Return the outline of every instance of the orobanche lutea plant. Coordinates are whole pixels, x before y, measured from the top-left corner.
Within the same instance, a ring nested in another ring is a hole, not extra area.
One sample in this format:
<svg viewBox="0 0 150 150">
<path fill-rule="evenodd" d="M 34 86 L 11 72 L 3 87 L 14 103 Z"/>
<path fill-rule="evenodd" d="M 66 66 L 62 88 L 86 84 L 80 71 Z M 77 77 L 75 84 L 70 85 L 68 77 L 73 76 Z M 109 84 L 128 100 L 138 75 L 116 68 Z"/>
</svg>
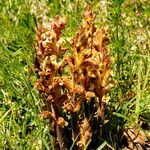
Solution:
<svg viewBox="0 0 150 150">
<path fill-rule="evenodd" d="M 71 148 L 74 149 L 90 149 L 95 148 L 95 142 L 99 142 L 102 137 L 102 128 L 105 121 L 105 112 L 108 101 L 107 93 L 112 85 L 112 81 L 110 80 L 111 70 L 111 57 L 107 45 L 108 44 L 107 29 L 104 27 L 100 29 L 97 29 L 94 24 L 95 18 L 95 14 L 88 10 L 85 13 L 83 23 L 79 31 L 70 43 L 71 49 L 67 50 L 66 45 L 61 36 L 61 31 L 64 27 L 66 23 L 64 19 L 57 15 L 55 18 L 43 23 L 38 26 L 37 33 L 36 54 L 35 63 L 36 71 L 38 79 L 35 84 L 36 87 L 39 91 L 41 98 L 44 100 L 45 106 L 43 111 L 40 116 L 45 119 L 50 119 L 50 125 L 51 143 L 52 149 L 58 149 L 62 150 Z"/>
</svg>

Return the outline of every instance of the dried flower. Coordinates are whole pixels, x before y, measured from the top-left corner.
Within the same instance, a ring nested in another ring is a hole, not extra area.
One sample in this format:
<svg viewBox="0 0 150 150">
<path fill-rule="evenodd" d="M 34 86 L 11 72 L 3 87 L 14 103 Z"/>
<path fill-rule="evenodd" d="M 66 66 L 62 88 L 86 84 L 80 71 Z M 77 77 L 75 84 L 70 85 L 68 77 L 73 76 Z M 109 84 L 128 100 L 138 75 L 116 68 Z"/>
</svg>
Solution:
<svg viewBox="0 0 150 150">
<path fill-rule="evenodd" d="M 69 123 L 65 121 L 64 119 L 65 118 L 59 117 L 57 121 L 57 124 L 61 127 L 67 126 L 68 124 Z"/>
</svg>

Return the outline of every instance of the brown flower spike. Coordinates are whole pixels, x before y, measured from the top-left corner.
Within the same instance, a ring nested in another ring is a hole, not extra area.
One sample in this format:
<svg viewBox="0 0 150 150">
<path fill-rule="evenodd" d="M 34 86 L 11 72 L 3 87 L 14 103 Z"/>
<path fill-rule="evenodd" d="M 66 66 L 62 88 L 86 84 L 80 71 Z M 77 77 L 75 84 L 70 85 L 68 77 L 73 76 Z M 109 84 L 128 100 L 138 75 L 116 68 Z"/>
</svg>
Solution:
<svg viewBox="0 0 150 150">
<path fill-rule="evenodd" d="M 108 49 L 107 48 L 108 40 L 106 27 L 100 28 L 102 29 L 97 29 L 94 24 L 95 18 L 95 14 L 88 10 L 85 13 L 85 19 L 79 31 L 73 39 L 71 45 L 71 55 L 65 54 L 66 49 L 63 41 L 61 37 L 61 31 L 64 27 L 65 23 L 64 19 L 57 15 L 56 18 L 42 24 L 38 26 L 37 35 L 36 54 L 35 63 L 36 71 L 38 78 L 37 82 L 34 84 L 39 91 L 41 96 L 45 103 L 45 111 L 41 113 L 43 118 L 49 118 L 51 121 L 51 132 L 53 132 L 52 141 L 51 140 L 54 149 L 69 149 L 71 144 L 75 143 L 79 147 L 75 149 L 83 149 L 90 140 L 92 148 L 92 141 L 97 135 L 99 139 L 99 132 L 94 130 L 101 130 L 97 128 L 96 129 L 95 124 L 99 126 L 103 125 L 105 118 L 105 109 L 107 105 L 108 100 L 107 93 L 114 83 L 110 80 L 111 72 L 111 57 Z M 66 69 L 67 67 L 67 74 L 65 74 Z"/>
</svg>

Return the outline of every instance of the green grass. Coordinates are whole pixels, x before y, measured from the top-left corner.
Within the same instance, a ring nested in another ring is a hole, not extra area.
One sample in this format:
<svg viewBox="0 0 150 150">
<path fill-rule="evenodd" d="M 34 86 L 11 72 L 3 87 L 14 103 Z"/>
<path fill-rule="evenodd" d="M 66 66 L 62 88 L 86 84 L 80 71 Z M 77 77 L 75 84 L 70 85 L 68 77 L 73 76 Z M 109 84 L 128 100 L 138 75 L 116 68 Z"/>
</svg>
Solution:
<svg viewBox="0 0 150 150">
<path fill-rule="evenodd" d="M 65 39 L 70 38 L 77 30 L 81 23 L 84 7 L 86 3 L 91 4 L 97 15 L 97 26 L 109 25 L 109 32 L 110 42 L 109 47 L 113 57 L 113 77 L 116 81 L 116 86 L 110 91 L 110 100 L 107 114 L 108 118 L 111 122 L 107 125 L 106 138 L 103 143 L 99 147 L 103 149 L 110 146 L 117 150 L 118 146 L 117 140 L 118 141 L 120 136 L 114 135 L 114 131 L 119 134 L 119 131 L 126 127 L 133 125 L 138 126 L 141 119 L 148 127 L 144 130 L 150 130 L 150 33 L 149 26 L 150 22 L 149 13 L 150 15 L 149 0 L 136 0 L 132 1 L 128 0 L 108 0 L 107 12 L 101 7 L 99 1 L 81 0 L 55 0 L 41 1 L 42 10 L 35 13 L 30 13 L 33 8 L 30 0 L 0 0 L 0 149 L 5 150 L 14 149 L 21 150 L 25 149 L 33 150 L 37 149 L 38 150 L 50 149 L 49 120 L 41 121 L 39 118 L 39 114 L 42 109 L 43 103 L 39 96 L 37 91 L 33 86 L 36 79 L 33 69 L 33 62 L 35 53 L 34 49 L 35 41 L 36 24 L 35 20 L 40 22 L 43 18 L 44 15 L 52 17 L 56 15 L 61 15 L 65 17 L 67 21 L 67 27 L 63 32 Z M 34 4 L 37 8 L 40 1 L 36 0 Z M 115 140 L 110 140 L 112 138 Z"/>
</svg>

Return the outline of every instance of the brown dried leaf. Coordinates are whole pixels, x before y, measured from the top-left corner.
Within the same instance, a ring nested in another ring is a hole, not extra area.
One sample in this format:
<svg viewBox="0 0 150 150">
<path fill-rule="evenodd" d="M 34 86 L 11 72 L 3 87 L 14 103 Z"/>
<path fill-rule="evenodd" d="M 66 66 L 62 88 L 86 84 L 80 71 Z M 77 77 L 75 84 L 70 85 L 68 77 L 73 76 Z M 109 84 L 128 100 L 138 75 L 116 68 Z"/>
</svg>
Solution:
<svg viewBox="0 0 150 150">
<path fill-rule="evenodd" d="M 147 136 L 141 129 L 134 127 L 130 127 L 132 128 L 128 128 L 126 131 L 125 133 L 124 131 L 124 136 L 127 138 L 128 142 L 128 148 L 132 149 L 139 150 L 143 149 L 143 147 L 147 149 L 149 149 L 150 147 L 150 143 L 146 142 L 147 140 Z"/>
</svg>

